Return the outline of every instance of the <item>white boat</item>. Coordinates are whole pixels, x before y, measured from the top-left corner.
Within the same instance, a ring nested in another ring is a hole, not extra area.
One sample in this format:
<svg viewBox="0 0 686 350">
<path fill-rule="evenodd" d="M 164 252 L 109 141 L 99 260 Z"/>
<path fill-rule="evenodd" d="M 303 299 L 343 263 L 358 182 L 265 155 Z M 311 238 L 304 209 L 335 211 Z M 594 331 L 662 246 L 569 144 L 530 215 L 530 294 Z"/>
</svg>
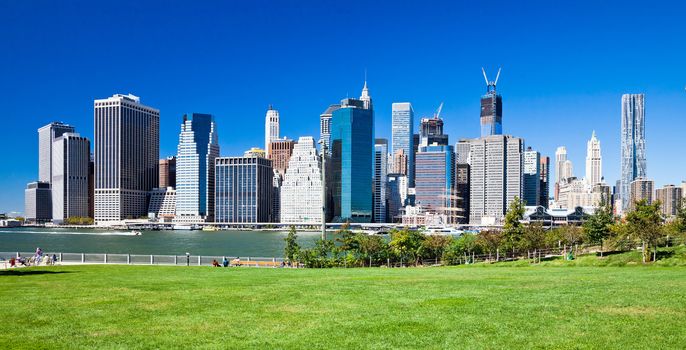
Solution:
<svg viewBox="0 0 686 350">
<path fill-rule="evenodd" d="M 431 226 L 426 228 L 423 232 L 424 234 L 431 235 L 453 235 L 457 236 L 461 235 L 465 232 L 464 231 L 453 227 L 445 226 Z"/>
<path fill-rule="evenodd" d="M 132 232 L 131 230 L 131 234 L 137 236 L 143 235 L 142 234 L 142 232 L 137 230 L 133 230 Z"/>
<path fill-rule="evenodd" d="M 177 224 L 172 228 L 175 230 L 193 230 L 193 228 L 191 225 L 187 224 Z"/>
</svg>

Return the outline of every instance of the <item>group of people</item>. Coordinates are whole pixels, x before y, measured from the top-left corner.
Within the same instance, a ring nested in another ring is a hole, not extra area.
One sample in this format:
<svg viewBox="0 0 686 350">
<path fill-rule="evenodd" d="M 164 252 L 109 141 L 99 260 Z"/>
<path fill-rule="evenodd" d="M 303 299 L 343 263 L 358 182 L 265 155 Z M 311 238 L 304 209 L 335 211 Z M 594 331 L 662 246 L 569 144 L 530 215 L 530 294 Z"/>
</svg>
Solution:
<svg viewBox="0 0 686 350">
<path fill-rule="evenodd" d="M 230 266 L 229 263 L 229 261 L 225 256 L 221 264 L 215 259 L 213 260 L 212 265 L 215 267 L 219 267 L 221 266 L 226 267 Z M 237 257 L 231 261 L 231 265 L 232 266 L 241 266 L 241 264 L 240 257 Z"/>
<path fill-rule="evenodd" d="M 10 267 L 24 266 L 39 265 L 54 265 L 57 261 L 57 257 L 55 253 L 51 256 L 45 254 L 39 246 L 34 255 L 28 259 L 23 257 L 18 253 L 16 257 L 12 257 L 8 260 Z"/>
</svg>

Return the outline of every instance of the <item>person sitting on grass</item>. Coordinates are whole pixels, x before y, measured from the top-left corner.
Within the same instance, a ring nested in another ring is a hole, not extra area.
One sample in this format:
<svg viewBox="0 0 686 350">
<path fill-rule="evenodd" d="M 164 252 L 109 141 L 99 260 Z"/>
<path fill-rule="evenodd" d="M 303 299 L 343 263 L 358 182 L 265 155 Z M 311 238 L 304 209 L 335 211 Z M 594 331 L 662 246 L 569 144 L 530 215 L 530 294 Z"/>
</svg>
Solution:
<svg viewBox="0 0 686 350">
<path fill-rule="evenodd" d="M 9 259 L 10 267 L 16 267 L 16 259 L 17 258 L 13 257 Z"/>
<path fill-rule="evenodd" d="M 238 257 L 232 260 L 234 261 L 232 262 L 233 266 L 241 266 L 240 259 L 240 257 Z"/>
<path fill-rule="evenodd" d="M 215 258 L 212 262 L 213 267 L 218 267 L 220 266 L 216 259 Z"/>
<path fill-rule="evenodd" d="M 228 259 L 225 256 L 222 262 L 223 267 L 228 267 L 229 263 Z"/>
<path fill-rule="evenodd" d="M 57 261 L 57 257 L 56 254 L 53 254 L 52 259 L 52 264 L 55 265 Z"/>
</svg>

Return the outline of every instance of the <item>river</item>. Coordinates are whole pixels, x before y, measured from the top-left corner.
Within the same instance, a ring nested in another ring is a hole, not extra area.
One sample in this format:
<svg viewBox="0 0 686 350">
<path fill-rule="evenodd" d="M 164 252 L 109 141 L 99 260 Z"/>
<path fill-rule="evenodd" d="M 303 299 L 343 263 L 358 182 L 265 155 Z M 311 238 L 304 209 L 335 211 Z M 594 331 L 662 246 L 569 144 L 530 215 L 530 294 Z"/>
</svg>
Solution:
<svg viewBox="0 0 686 350">
<path fill-rule="evenodd" d="M 47 252 L 91 253 L 130 254 L 182 255 L 188 252 L 194 255 L 203 255 L 259 257 L 283 257 L 287 231 L 218 231 L 214 232 L 173 230 L 159 231 L 150 231 L 144 230 L 140 236 L 132 235 L 131 231 L 117 230 L 102 230 L 86 228 L 73 229 L 59 228 L 43 228 L 24 227 L 20 228 L 0 228 L 0 252 L 33 252 L 38 247 Z M 310 247 L 320 236 L 320 232 L 298 232 L 298 242 L 301 246 Z"/>
</svg>

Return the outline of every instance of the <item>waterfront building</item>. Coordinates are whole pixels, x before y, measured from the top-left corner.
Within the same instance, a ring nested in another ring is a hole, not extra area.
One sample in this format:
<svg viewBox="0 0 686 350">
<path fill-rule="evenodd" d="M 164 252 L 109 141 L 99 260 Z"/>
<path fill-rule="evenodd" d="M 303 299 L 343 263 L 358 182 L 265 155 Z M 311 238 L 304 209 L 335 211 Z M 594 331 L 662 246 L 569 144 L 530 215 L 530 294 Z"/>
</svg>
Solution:
<svg viewBox="0 0 686 350">
<path fill-rule="evenodd" d="M 322 185 L 320 156 L 319 158 L 313 137 L 300 137 L 294 147 L 284 178 L 281 188 L 280 223 L 309 223 L 316 224 L 322 222 Z"/>
<path fill-rule="evenodd" d="M 270 221 L 270 211 L 272 207 L 273 175 L 271 160 L 253 154 L 242 157 L 220 157 L 215 160 L 216 167 L 215 174 L 215 221 L 223 223 L 265 223 Z"/>
<path fill-rule="evenodd" d="M 647 176 L 646 155 L 644 94 L 622 94 L 621 121 L 621 193 L 624 194 L 630 193 L 633 181 L 638 178 L 644 178 Z M 622 204 L 623 210 L 631 206 L 633 202 L 632 196 L 628 196 L 622 195 Z"/>
<path fill-rule="evenodd" d="M 176 178 L 177 182 L 176 191 L 176 209 L 175 222 L 186 222 L 213 221 L 214 205 L 214 182 L 215 160 L 220 154 L 216 124 L 213 116 L 209 114 L 192 113 L 190 118 L 184 114 L 180 133 L 177 154 Z"/>
<path fill-rule="evenodd" d="M 159 110 L 141 104 L 140 97 L 117 94 L 109 98 L 94 100 L 94 130 L 95 222 L 114 221 L 141 217 L 147 215 L 149 192 L 158 186 L 159 176 Z"/>
<path fill-rule="evenodd" d="M 421 205 L 426 211 L 435 213 L 444 214 L 448 217 L 449 223 L 455 223 L 460 213 L 456 212 L 454 184 L 455 174 L 455 165 L 454 150 L 453 146 L 437 145 L 431 145 L 427 146 L 420 146 L 416 158 L 415 199 L 416 205 Z"/>
<path fill-rule="evenodd" d="M 327 152 L 327 156 L 330 156 L 331 152 L 330 138 L 331 136 L 331 119 L 334 111 L 340 109 L 340 104 L 331 104 L 320 116 L 320 142 L 326 146 Z"/>
<path fill-rule="evenodd" d="M 52 195 L 52 220 L 56 223 L 62 223 L 67 219 L 73 217 L 89 217 L 89 203 L 90 193 L 89 189 L 90 141 L 76 133 L 69 132 L 57 137 L 53 143 L 52 150 L 52 179 L 51 183 Z"/>
<path fill-rule="evenodd" d="M 270 155 L 270 150 L 269 143 L 279 138 L 280 128 L 280 119 L 278 110 L 273 109 L 272 105 L 269 105 L 268 111 L 266 112 L 265 123 L 265 145 L 264 149 L 266 152 L 267 159 Z"/>
<path fill-rule="evenodd" d="M 59 122 L 53 122 L 38 129 L 38 139 L 39 143 L 38 146 L 39 154 L 38 173 L 39 171 L 38 181 L 50 183 L 52 180 L 52 152 L 53 142 L 64 133 L 75 133 L 75 127 Z"/>
<path fill-rule="evenodd" d="M 165 188 L 156 188 L 151 191 L 150 196 L 150 202 L 148 210 L 148 217 L 151 219 L 155 219 L 162 222 L 170 222 L 175 218 L 176 210 L 176 190 L 172 187 L 167 187 Z"/>
<path fill-rule="evenodd" d="M 386 186 L 387 178 L 388 141 L 385 139 L 376 139 L 374 147 L 374 167 L 373 190 L 373 221 L 377 223 L 383 223 L 387 222 L 387 190 Z"/>
<path fill-rule="evenodd" d="M 510 203 L 516 198 L 522 198 L 523 190 L 523 182 L 522 177 L 523 167 L 522 156 L 524 149 L 524 139 L 505 135 L 493 135 L 470 140 L 470 198 L 469 223 L 479 225 L 502 223 L 506 211 Z"/>
<path fill-rule="evenodd" d="M 51 197 L 52 193 L 49 182 L 42 182 L 41 181 L 28 183 L 25 192 L 25 219 L 27 223 L 44 223 L 52 220 L 52 201 Z"/>
<path fill-rule="evenodd" d="M 387 206 L 388 210 L 387 215 L 387 221 L 395 223 L 402 221 L 402 210 L 407 202 L 408 192 L 408 179 L 407 175 L 392 173 L 387 175 Z"/>
<path fill-rule="evenodd" d="M 629 209 L 632 210 L 635 208 L 635 203 L 642 200 L 646 200 L 649 205 L 653 202 L 653 197 L 654 181 L 644 178 L 640 177 L 635 179 L 631 182 L 629 191 L 630 195 L 629 197 L 630 201 Z"/>
<path fill-rule="evenodd" d="M 289 160 L 293 151 L 295 145 L 295 141 L 289 139 L 285 138 L 272 140 L 269 145 L 269 149 L 267 152 L 267 158 L 272 160 L 274 170 L 283 176 L 285 173 L 289 163 Z"/>
<path fill-rule="evenodd" d="M 341 108 L 334 111 L 331 121 L 331 170 L 332 212 L 335 222 L 368 222 L 372 222 L 372 207 L 374 139 L 374 117 L 373 110 L 364 108 L 365 104 L 362 100 L 344 99 L 341 103 Z"/>
<path fill-rule="evenodd" d="M 176 188 L 176 156 L 172 156 L 165 159 L 159 159 L 159 187 L 162 188 L 171 187 Z"/>
<path fill-rule="evenodd" d="M 481 97 L 481 109 L 480 113 L 481 137 L 496 135 L 502 135 L 502 97 L 496 91 L 496 87 L 500 71 L 499 71 L 495 81 L 488 81 L 485 71 L 482 69 L 487 86 L 487 93 Z"/>
<path fill-rule="evenodd" d="M 411 103 L 406 102 L 392 104 L 392 143 L 391 152 L 393 156 L 393 172 L 407 175 L 412 181 L 414 174 L 410 172 L 414 172 L 414 148 L 413 144 L 414 124 L 414 111 Z"/>
<path fill-rule="evenodd" d="M 541 205 L 540 201 L 541 189 L 541 167 L 540 169 L 541 158 L 540 153 L 534 150 L 530 146 L 523 154 L 523 177 L 524 185 L 522 198 L 527 206 L 536 206 Z"/>
<path fill-rule="evenodd" d="M 587 143 L 586 170 L 586 176 L 585 180 L 591 185 L 594 185 L 603 182 L 602 169 L 602 165 L 601 146 L 600 142 L 596 137 L 595 131 L 593 131 L 591 139 Z"/>
<path fill-rule="evenodd" d="M 676 215 L 681 204 L 683 199 L 683 193 L 682 188 L 674 185 L 667 185 L 662 188 L 656 189 L 656 199 L 660 201 L 661 203 L 662 214 L 666 217 L 671 217 Z"/>
<path fill-rule="evenodd" d="M 540 162 L 540 188 L 541 190 L 540 194 L 539 205 L 540 205 L 547 209 L 549 206 L 549 191 L 550 169 L 550 157 L 542 156 Z"/>
</svg>

